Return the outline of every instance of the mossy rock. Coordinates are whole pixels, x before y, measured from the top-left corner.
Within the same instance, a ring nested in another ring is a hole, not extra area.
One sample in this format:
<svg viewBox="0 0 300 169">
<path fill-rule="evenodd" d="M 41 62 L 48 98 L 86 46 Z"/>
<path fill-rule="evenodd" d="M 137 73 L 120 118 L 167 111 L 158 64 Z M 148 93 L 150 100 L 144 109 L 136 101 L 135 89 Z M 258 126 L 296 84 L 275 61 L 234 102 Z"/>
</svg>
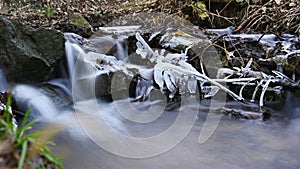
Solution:
<svg viewBox="0 0 300 169">
<path fill-rule="evenodd" d="M 69 23 L 79 27 L 87 29 L 91 28 L 91 26 L 87 20 L 80 14 L 79 13 L 75 13 L 71 15 L 69 21 Z"/>
<path fill-rule="evenodd" d="M 2 68 L 6 74 L 8 80 L 16 82 L 40 82 L 47 81 L 54 77 L 55 68 L 57 68 L 61 59 L 65 56 L 65 48 L 64 44 L 65 40 L 63 34 L 59 31 L 48 29 L 43 28 L 35 29 L 28 27 L 16 21 L 5 18 L 0 16 L 0 64 Z"/>
<path fill-rule="evenodd" d="M 296 53 L 289 55 L 287 59 L 283 64 L 283 73 L 289 77 L 292 78 L 294 75 L 296 80 L 300 80 L 300 55 L 299 53 Z"/>
</svg>

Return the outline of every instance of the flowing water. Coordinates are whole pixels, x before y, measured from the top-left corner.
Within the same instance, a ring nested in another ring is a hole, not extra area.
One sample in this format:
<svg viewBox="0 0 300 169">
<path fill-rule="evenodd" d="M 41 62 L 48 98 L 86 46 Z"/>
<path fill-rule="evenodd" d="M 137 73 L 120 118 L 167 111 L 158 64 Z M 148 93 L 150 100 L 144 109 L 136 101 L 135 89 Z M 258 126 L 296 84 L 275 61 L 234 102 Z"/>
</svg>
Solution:
<svg viewBox="0 0 300 169">
<path fill-rule="evenodd" d="M 192 101 L 185 104 L 187 112 L 197 112 L 194 116 L 188 118 L 195 118 L 195 123 L 186 137 L 173 148 L 166 152 L 153 157 L 138 159 L 128 158 L 115 155 L 98 146 L 95 141 L 91 139 L 89 134 L 81 126 L 86 122 L 100 134 L 106 130 L 99 125 L 101 119 L 105 119 L 107 124 L 113 129 L 122 134 L 127 136 L 144 138 L 156 135 L 168 129 L 176 120 L 181 109 L 172 109 L 165 111 L 156 119 L 149 123 L 135 123 L 127 119 L 118 112 L 123 111 L 131 111 L 131 109 L 124 109 L 120 110 L 118 105 L 131 105 L 140 110 L 149 110 L 154 107 L 159 110 L 164 109 L 165 105 L 164 101 L 141 102 L 131 103 L 126 98 L 111 102 L 100 98 L 75 101 L 71 99 L 74 94 L 71 88 L 72 77 L 71 73 L 74 69 L 77 56 L 82 50 L 80 44 L 71 43 L 70 39 L 66 44 L 66 49 L 68 64 L 68 73 L 70 78 L 55 79 L 45 84 L 41 87 L 36 87 L 25 85 L 17 85 L 13 90 L 14 97 L 20 110 L 25 111 L 30 106 L 32 118 L 38 118 L 42 120 L 41 128 L 45 130 L 55 128 L 60 130 L 55 139 L 56 145 L 53 149 L 56 154 L 64 159 L 64 167 L 72 169 L 92 169 L 96 168 L 107 169 L 138 169 L 143 168 L 147 169 L 168 168 L 179 169 L 183 168 L 194 169 L 226 168 L 234 169 L 245 168 L 280 169 L 285 168 L 296 169 L 300 168 L 300 92 L 288 92 L 286 100 L 266 105 L 275 116 L 268 121 L 235 119 L 228 116 L 222 116 L 220 123 L 210 138 L 204 143 L 198 143 L 200 133 L 207 117 L 210 106 L 209 101 L 203 100 L 199 105 Z M 117 46 L 117 50 L 111 53 L 118 56 L 120 60 L 126 60 L 126 54 L 119 55 L 125 51 L 122 44 L 112 39 L 93 39 L 102 45 L 106 43 Z M 257 109 L 235 102 L 227 102 L 232 107 L 243 109 Z M 81 117 L 84 112 L 92 117 L 92 121 L 85 122 Z M 108 142 L 112 141 L 110 135 L 101 134 L 101 139 Z M 0 78 L 5 90 L 7 86 L 0 70 Z M 175 130 L 179 133 L 186 127 L 183 125 Z M 90 107 L 90 103 L 97 103 L 96 107 Z M 168 142 L 159 142 L 162 146 Z M 78 104 L 81 109 L 75 109 Z M 100 109 L 102 116 L 98 114 Z M 136 147 L 132 146 L 132 152 Z M 73 36 L 68 33 L 69 38 Z"/>
<path fill-rule="evenodd" d="M 189 105 L 190 111 L 198 111 L 198 119 L 187 137 L 175 147 L 169 151 L 160 155 L 144 159 L 132 159 L 117 156 L 106 151 L 93 142 L 82 130 L 73 128 L 80 126 L 78 122 L 70 128 L 67 127 L 57 138 L 58 145 L 55 149 L 58 155 L 65 157 L 64 165 L 68 168 L 112 168 L 116 169 L 121 168 L 145 168 L 149 169 L 160 168 L 261 168 L 268 168 L 272 169 L 277 168 L 299 168 L 300 164 L 298 158 L 300 154 L 300 149 L 299 145 L 300 137 L 300 118 L 299 93 L 290 93 L 289 99 L 294 101 L 277 105 L 281 107 L 279 114 L 286 118 L 278 118 L 265 122 L 233 119 L 227 116 L 223 117 L 218 127 L 209 140 L 201 144 L 197 141 L 208 111 L 208 107 L 200 107 L 200 112 L 196 105 Z M 139 137 L 145 137 L 155 135 L 167 129 L 174 121 L 179 113 L 178 110 L 168 111 L 164 112 L 160 117 L 153 122 L 148 124 L 134 124 L 118 114 L 118 110 L 113 103 L 108 103 L 98 99 L 99 106 L 106 115 L 111 126 L 124 134 Z M 102 134 L 102 138 L 109 141 L 110 137 Z M 233 102 L 231 105 L 242 106 Z M 98 128 L 100 134 L 103 128 Z M 143 105 L 139 107 L 147 107 L 147 105 Z M 126 103 L 125 99 L 120 101 Z"/>
<path fill-rule="evenodd" d="M 0 91 L 8 90 L 9 88 L 6 78 L 3 71 L 0 69 Z"/>
</svg>

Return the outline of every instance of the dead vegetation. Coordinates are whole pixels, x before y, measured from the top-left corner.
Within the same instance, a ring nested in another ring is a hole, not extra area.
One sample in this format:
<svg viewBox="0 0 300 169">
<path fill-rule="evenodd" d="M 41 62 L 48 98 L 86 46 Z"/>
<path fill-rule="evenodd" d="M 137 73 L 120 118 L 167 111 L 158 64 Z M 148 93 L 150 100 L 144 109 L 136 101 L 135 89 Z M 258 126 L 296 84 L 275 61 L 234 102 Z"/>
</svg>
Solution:
<svg viewBox="0 0 300 169">
<path fill-rule="evenodd" d="M 66 1 L 64 0 L 55 0 L 47 1 L 49 0 L 36 1 L 32 0 L 26 3 L 21 0 L 17 0 L 18 2 L 14 1 L 9 3 L 5 3 L 5 2 L 0 5 L 2 14 L 9 17 L 20 21 L 28 25 L 35 27 L 43 26 L 46 27 L 53 27 L 59 29 L 61 25 L 67 23 L 69 17 L 74 13 L 79 13 L 87 19 L 93 27 L 98 27 L 103 25 L 110 21 L 126 14 L 134 13 L 147 12 L 156 12 L 175 13 L 181 10 L 182 7 L 189 3 L 185 0 L 173 1 L 162 0 L 140 1 L 110 0 L 112 1 L 98 0 L 79 0 L 81 1 L 73 0 Z"/>
<path fill-rule="evenodd" d="M 299 4 L 300 6 L 300 1 L 294 0 L 271 0 L 262 5 L 249 5 L 245 10 L 245 15 L 242 19 L 241 27 L 239 28 L 243 29 L 245 33 L 255 32 L 272 33 L 279 34 L 283 33 L 298 34 L 300 33 L 300 11 Z"/>
<path fill-rule="evenodd" d="M 153 12 L 163 12 L 169 14 L 176 14 L 185 19 L 189 20 L 194 24 L 204 28 L 223 28 L 229 26 L 234 26 L 240 32 L 248 33 L 253 32 L 276 33 L 282 33 L 299 34 L 300 30 L 300 14 L 299 1 L 295 0 L 279 0 L 261 1 L 255 4 L 249 4 L 245 2 L 237 2 L 232 0 L 221 3 L 206 1 L 180 0 L 176 1 L 160 0 L 139 1 L 135 0 L 131 1 L 121 0 L 71 0 L 67 1 L 63 0 L 28 0 L 5 0 L 0 4 L 1 10 L 0 14 L 22 22 L 33 27 L 49 27 L 61 30 L 68 22 L 71 15 L 75 13 L 79 13 L 95 28 L 102 26 L 115 19 L 130 13 Z"/>
</svg>

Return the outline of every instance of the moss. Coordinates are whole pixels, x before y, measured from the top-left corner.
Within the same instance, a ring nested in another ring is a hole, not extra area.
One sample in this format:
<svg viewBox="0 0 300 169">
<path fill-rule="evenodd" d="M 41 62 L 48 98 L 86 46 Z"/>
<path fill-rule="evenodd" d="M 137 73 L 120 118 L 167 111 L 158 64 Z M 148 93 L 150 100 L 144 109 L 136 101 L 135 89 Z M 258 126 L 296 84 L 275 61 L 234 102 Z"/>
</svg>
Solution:
<svg viewBox="0 0 300 169">
<path fill-rule="evenodd" d="M 197 1 L 199 2 L 196 2 L 192 4 L 188 5 L 188 7 L 192 8 L 192 10 L 193 14 L 197 16 L 199 18 L 201 18 L 201 20 L 205 20 L 205 19 L 209 18 L 209 16 L 207 12 L 205 3 L 201 1 Z"/>
<path fill-rule="evenodd" d="M 72 24 L 79 27 L 85 28 L 87 29 L 91 27 L 91 26 L 86 20 L 83 16 L 78 13 L 74 13 L 74 14 L 70 16 L 70 21 L 69 19 L 70 24 Z"/>
</svg>

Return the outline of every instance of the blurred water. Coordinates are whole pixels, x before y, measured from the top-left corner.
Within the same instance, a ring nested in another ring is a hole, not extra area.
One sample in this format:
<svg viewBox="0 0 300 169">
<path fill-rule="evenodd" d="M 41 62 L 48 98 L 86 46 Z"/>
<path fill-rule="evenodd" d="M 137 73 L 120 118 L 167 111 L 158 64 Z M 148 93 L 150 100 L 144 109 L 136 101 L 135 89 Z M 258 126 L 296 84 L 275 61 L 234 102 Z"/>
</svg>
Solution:
<svg viewBox="0 0 300 169">
<path fill-rule="evenodd" d="M 202 101 L 199 110 L 198 105 L 189 104 L 188 107 L 190 112 L 198 112 L 197 119 L 191 131 L 183 141 L 166 153 L 149 158 L 141 159 L 134 159 L 117 156 L 103 149 L 97 145 L 81 127 L 83 121 L 78 121 L 82 114 L 92 115 L 92 120 L 85 122 L 100 133 L 101 139 L 111 143 L 111 136 L 103 134 L 104 128 L 95 128 L 103 117 L 111 128 L 124 135 L 141 138 L 154 136 L 164 131 L 170 127 L 176 119 L 179 113 L 179 109 L 172 110 L 163 112 L 154 122 L 140 124 L 128 120 L 121 115 L 119 111 L 131 111 L 126 109 L 121 110 L 116 108 L 115 102 L 108 102 L 98 99 L 98 109 L 93 107 L 89 107 L 89 103 L 93 100 L 82 100 L 76 103 L 84 107 L 79 112 L 75 113 L 73 108 L 69 113 L 62 115 L 54 115 L 57 119 L 52 125 L 64 126 L 55 139 L 57 146 L 53 148 L 57 155 L 64 158 L 63 164 L 66 168 L 79 169 L 85 168 L 90 169 L 98 168 L 105 169 L 138 169 L 142 168 L 147 169 L 168 168 L 179 169 L 185 168 L 192 169 L 209 169 L 213 168 L 220 169 L 260 168 L 265 169 L 300 168 L 300 162 L 298 158 L 300 154 L 300 100 L 299 93 L 293 93 L 289 92 L 285 101 L 267 105 L 268 109 L 275 115 L 269 121 L 253 120 L 234 119 L 228 116 L 223 116 L 221 122 L 212 136 L 203 144 L 198 143 L 199 135 L 202 129 L 210 107 L 207 100 Z M 118 59 L 122 60 L 127 57 L 122 55 L 125 49 L 121 50 L 122 46 L 113 39 L 105 37 L 105 38 L 93 37 L 95 38 L 90 40 L 99 46 L 98 51 L 106 53 L 113 47 L 117 47 L 111 51 Z M 72 56 L 68 58 L 69 72 L 73 72 L 76 57 L 82 49 L 78 48 L 74 43 L 66 43 L 68 53 Z M 233 108 L 253 111 L 257 110 L 257 106 L 245 105 L 235 102 L 228 102 L 227 105 Z M 140 103 L 132 103 L 139 110 L 145 110 L 149 109 L 149 103 Z M 164 106 L 166 106 L 160 102 L 152 102 L 152 106 Z M 128 100 L 118 100 L 119 103 L 128 104 Z M 99 109 L 102 113 L 102 117 L 98 114 Z M 56 86 L 61 83 L 54 82 Z M 181 132 L 180 126 L 177 132 Z M 273 37 L 266 37 L 267 40 Z M 51 121 L 47 124 L 51 126 Z M 162 141 L 162 145 L 167 144 Z M 134 151 L 134 145 L 131 150 Z M 63 86 L 61 89 L 66 90 Z M 62 119 L 69 119 L 68 121 Z"/>
<path fill-rule="evenodd" d="M 77 118 L 81 113 L 77 114 L 70 109 L 66 111 L 59 108 L 59 103 L 55 102 L 53 98 L 48 97 L 44 90 L 24 85 L 19 85 L 13 91 L 14 97 L 18 99 L 18 106 L 23 107 L 31 107 L 34 117 L 42 117 L 45 127 L 40 127 L 43 129 L 59 128 L 61 131 L 54 140 L 56 145 L 53 149 L 57 155 L 64 158 L 64 167 L 73 169 L 90 168 L 137 169 L 172 168 L 176 169 L 183 168 L 195 169 L 202 168 L 206 169 L 213 168 L 227 169 L 238 168 L 248 168 L 279 169 L 283 168 L 296 169 L 300 167 L 300 162 L 298 158 L 300 154 L 300 92 L 288 93 L 287 100 L 280 103 L 269 105 L 270 110 L 277 115 L 268 121 L 250 120 L 234 119 L 228 116 L 223 117 L 217 129 L 209 140 L 202 144 L 198 144 L 198 138 L 206 118 L 209 107 L 206 102 L 201 103 L 200 110 L 196 105 L 188 104 L 189 110 L 198 112 L 197 120 L 191 131 L 184 140 L 171 150 L 163 154 L 149 158 L 143 159 L 133 159 L 120 157 L 112 154 L 106 151 L 97 145 L 89 137 L 82 128 Z M 114 102 L 108 102 L 98 99 L 98 106 L 107 122 L 113 128 L 125 135 L 137 137 L 147 137 L 159 134 L 168 128 L 176 119 L 179 113 L 179 109 L 164 112 L 160 117 L 151 123 L 142 124 L 130 122 L 122 116 L 116 108 Z M 139 110 L 147 110 L 150 105 L 142 103 L 134 103 Z M 229 105 L 236 108 L 246 108 L 246 106 L 235 102 L 228 102 Z M 86 110 L 90 115 L 98 111 L 86 108 L 82 110 Z M 90 126 L 96 123 L 98 118 L 104 118 L 96 115 Z M 102 135 L 103 139 L 109 141 L 109 136 Z M 80 104 L 88 104 L 89 100 L 80 102 Z M 154 105 L 160 106 L 161 102 L 153 102 Z M 127 103 L 127 100 L 120 100 L 117 102 L 121 102 Z M 100 135 L 102 129 L 98 129 Z"/>
<path fill-rule="evenodd" d="M 198 118 L 193 128 L 186 138 L 179 144 L 168 152 L 154 157 L 143 159 L 133 159 L 120 157 L 112 154 L 104 150 L 98 146 L 90 139 L 85 135 L 83 130 L 77 130 L 77 135 L 74 131 L 71 138 L 67 129 L 58 136 L 56 141 L 58 146 L 55 149 L 57 154 L 65 158 L 64 162 L 65 168 L 104 168 L 123 169 L 127 168 L 134 169 L 146 168 L 144 169 L 171 168 L 177 169 L 182 168 L 197 169 L 202 168 L 206 169 L 215 168 L 225 169 L 240 168 L 250 168 L 279 169 L 283 168 L 296 169 L 300 167 L 300 162 L 298 158 L 300 154 L 300 114 L 299 93 L 290 93 L 289 104 L 279 104 L 283 109 L 291 112 L 278 112 L 283 117 L 275 117 L 268 121 L 256 121 L 236 119 L 226 116 L 223 117 L 216 131 L 208 141 L 202 144 L 198 144 L 198 138 L 207 114 L 208 106 L 200 106 L 200 112 L 196 106 L 188 105 L 191 111 L 199 111 Z M 158 134 L 168 128 L 174 121 L 178 114 L 178 110 L 166 111 L 156 120 L 150 123 L 144 124 L 133 123 L 123 118 L 118 112 L 113 103 L 109 103 L 99 100 L 97 105 L 104 111 L 113 127 L 123 134 L 139 137 L 147 137 Z M 104 134 L 102 139 L 107 139 Z M 97 116 L 94 120 L 97 121 Z M 101 133 L 101 128 L 98 132 Z M 153 104 L 160 104 L 159 102 Z"/>
<path fill-rule="evenodd" d="M 12 90 L 13 98 L 17 101 L 16 103 L 19 110 L 25 113 L 27 109 L 30 109 L 30 114 L 32 118 L 38 118 L 48 122 L 49 121 L 53 121 L 57 119 L 58 114 L 60 111 L 49 97 L 42 93 L 40 89 L 31 86 L 25 85 L 18 85 Z"/>
<path fill-rule="evenodd" d="M 0 67 L 0 92 L 6 90 L 10 89 L 9 88 L 5 75 L 2 69 Z"/>
<path fill-rule="evenodd" d="M 265 169 L 300 168 L 300 163 L 299 159 L 300 153 L 300 92 L 288 92 L 286 100 L 277 103 L 266 105 L 274 115 L 269 121 L 234 119 L 228 116 L 223 116 L 221 122 L 212 136 L 203 144 L 198 143 L 199 135 L 202 129 L 210 107 L 207 100 L 201 102 L 200 108 L 191 102 L 187 106 L 189 111 L 199 113 L 193 118 L 197 119 L 192 129 L 185 139 L 172 149 L 162 154 L 150 158 L 140 159 L 134 159 L 117 156 L 108 152 L 100 147 L 92 140 L 81 126 L 82 124 L 78 120 L 83 113 L 90 115 L 92 114 L 93 120 L 88 122 L 90 126 L 96 125 L 100 118 L 104 118 L 111 128 L 124 135 L 135 137 L 148 137 L 156 135 L 164 131 L 170 127 L 177 118 L 180 109 L 171 110 L 163 112 L 157 119 L 149 123 L 135 123 L 124 118 L 119 111 L 131 111 L 128 109 L 117 109 L 115 105 L 116 101 L 112 102 L 107 102 L 98 98 L 98 110 L 88 106 L 91 100 L 81 100 L 73 104 L 66 106 L 61 106 L 65 103 L 56 100 L 65 100 L 62 96 L 59 91 L 63 92 L 71 98 L 72 93 L 71 86 L 66 79 L 57 79 L 46 83 L 57 89 L 51 90 L 25 85 L 17 85 L 13 90 L 13 95 L 20 110 L 25 111 L 30 108 L 32 117 L 42 119 L 44 127 L 40 128 L 44 130 L 55 128 L 59 128 L 60 132 L 56 136 L 55 140 L 56 145 L 53 149 L 59 157 L 64 158 L 64 167 L 72 169 L 92 169 L 96 168 L 107 169 L 156 169 L 158 168 L 167 169 L 171 168 L 176 169 L 188 168 L 189 169 L 209 169 L 213 168 L 220 169 L 260 168 Z M 111 51 L 119 60 L 126 59 L 126 49 L 122 47 L 122 43 L 117 43 L 115 39 L 99 38 L 95 38 L 94 41 L 104 49 L 98 49 L 107 52 L 114 46 L 118 49 Z M 77 57 L 83 50 L 77 40 L 66 42 L 67 63 L 69 76 L 71 80 L 74 67 Z M 257 109 L 235 102 L 228 102 L 227 104 L 234 108 L 241 109 Z M 146 110 L 150 108 L 149 103 L 138 103 L 131 103 L 139 110 Z M 102 134 L 103 128 L 96 128 L 103 140 L 110 142 L 110 136 Z M 0 84 L 5 90 L 6 84 L 0 70 Z M 151 102 L 152 106 L 162 107 L 166 106 L 159 101 Z M 78 104 L 84 107 L 79 112 L 74 112 L 74 107 Z M 127 100 L 119 100 L 118 103 L 129 104 Z M 102 117 L 97 113 L 100 109 L 102 113 Z M 69 38 L 74 38 L 71 33 Z M 177 132 L 181 132 L 180 126 Z M 134 152 L 135 148 L 133 145 L 132 149 Z M 83 93 L 87 91 L 78 91 Z M 162 145 L 167 143 L 161 142 Z"/>
<path fill-rule="evenodd" d="M 54 139 L 56 145 L 53 149 L 57 155 L 64 158 L 63 164 L 67 168 L 73 169 L 92 168 L 90 169 L 98 168 L 105 169 L 109 168 L 118 169 L 138 169 L 143 168 L 147 169 L 168 168 L 180 169 L 181 168 L 197 169 L 201 168 L 206 169 L 214 168 L 218 169 L 247 168 L 279 169 L 283 168 L 296 169 L 300 167 L 300 162 L 298 158 L 300 154 L 300 92 L 288 93 L 287 100 L 267 106 L 276 115 L 268 121 L 235 119 L 228 116 L 223 116 L 222 120 L 210 139 L 202 144 L 198 143 L 198 139 L 209 109 L 210 108 L 207 100 L 201 102 L 200 110 L 197 105 L 188 104 L 189 110 L 198 112 L 196 123 L 185 139 L 172 149 L 160 155 L 149 158 L 141 159 L 134 159 L 117 156 L 108 152 L 97 145 L 82 128 L 78 118 L 82 112 L 75 113 L 72 109 L 65 110 L 58 108 L 60 103 L 54 102 L 55 98 L 48 97 L 45 90 L 23 85 L 18 85 L 13 92 L 14 96 L 18 101 L 18 106 L 23 107 L 31 107 L 34 117 L 42 117 L 45 127 L 40 128 L 44 130 L 57 129 L 61 130 Z M 127 111 L 117 109 L 114 102 L 109 102 L 98 99 L 98 105 L 99 109 L 91 109 L 88 107 L 82 108 L 83 113 L 96 114 L 90 124 L 91 126 L 96 124 L 99 118 L 105 118 L 107 123 L 115 130 L 125 135 L 136 137 L 148 137 L 156 135 L 164 131 L 171 126 L 178 116 L 179 109 L 164 112 L 159 118 L 152 122 L 143 124 L 131 122 L 122 116 L 118 111 Z M 227 105 L 235 108 L 244 109 L 256 109 L 236 102 L 229 102 Z M 140 110 L 147 110 L 150 104 L 140 103 L 132 103 Z M 154 106 L 164 106 L 160 101 L 152 102 Z M 77 104 L 89 105 L 90 100 L 78 102 Z M 102 139 L 110 142 L 110 137 L 105 135 L 101 135 Z M 117 102 L 128 104 L 128 100 L 120 100 Z M 103 114 L 101 116 L 96 112 L 100 110 Z M 99 135 L 103 129 L 98 128 Z"/>
</svg>

